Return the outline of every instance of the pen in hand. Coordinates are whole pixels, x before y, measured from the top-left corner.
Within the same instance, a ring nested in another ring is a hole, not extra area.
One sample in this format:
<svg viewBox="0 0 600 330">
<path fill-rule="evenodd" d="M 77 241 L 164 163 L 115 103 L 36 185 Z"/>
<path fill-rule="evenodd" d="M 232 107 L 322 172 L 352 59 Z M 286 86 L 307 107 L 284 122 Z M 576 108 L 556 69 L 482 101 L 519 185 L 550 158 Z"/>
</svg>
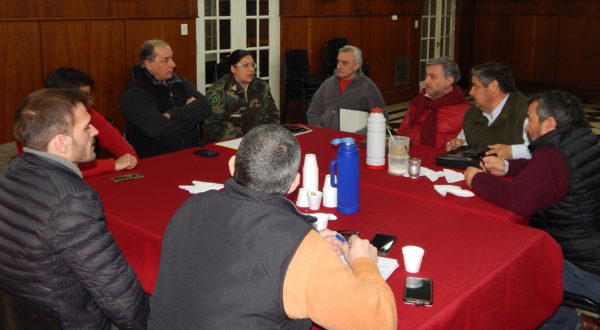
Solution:
<svg viewBox="0 0 600 330">
<path fill-rule="evenodd" d="M 338 233 L 335 234 L 337 235 L 335 235 L 337 239 L 341 241 L 342 243 L 346 243 L 348 242 L 343 236 Z"/>
</svg>

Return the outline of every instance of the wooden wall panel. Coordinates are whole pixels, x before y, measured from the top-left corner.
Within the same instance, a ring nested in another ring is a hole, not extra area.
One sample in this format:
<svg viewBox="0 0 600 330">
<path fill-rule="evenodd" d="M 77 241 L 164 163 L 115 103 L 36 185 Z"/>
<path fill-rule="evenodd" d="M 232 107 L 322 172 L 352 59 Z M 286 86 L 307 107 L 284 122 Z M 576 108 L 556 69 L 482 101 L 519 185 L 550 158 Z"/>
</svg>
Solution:
<svg viewBox="0 0 600 330">
<path fill-rule="evenodd" d="M 146 17 L 150 18 L 165 17 L 197 17 L 197 0 L 109 0 L 93 1 L 71 0 L 2 0 L 2 4 L 0 7 L 0 19 L 41 19 L 70 18 L 74 19 L 121 18 L 131 17 L 136 18 Z"/>
<path fill-rule="evenodd" d="M 0 22 L 0 44 L 4 46 L 0 48 L 0 143 L 14 140 L 12 129 L 15 111 L 22 99 L 27 95 L 41 86 L 42 74 L 39 27 L 39 23 L 34 21 L 24 22 Z"/>
<path fill-rule="evenodd" d="M 533 17 L 523 16 L 517 16 L 513 18 L 513 34 L 509 43 L 513 46 L 508 48 L 511 52 L 510 61 L 508 64 L 512 68 L 515 80 L 531 81 L 536 80 L 547 81 L 551 81 L 555 80 L 557 62 L 551 57 L 547 56 L 547 53 L 556 54 L 558 50 L 558 44 L 556 36 L 559 34 L 560 24 L 560 19 L 555 16 L 537 16 Z"/>
<path fill-rule="evenodd" d="M 474 65 L 484 62 L 493 60 L 508 63 L 510 59 L 510 50 L 512 49 L 509 37 L 512 35 L 510 22 L 511 18 L 506 16 L 494 15 L 479 15 L 475 17 L 474 39 L 475 43 L 471 45 L 474 59 L 477 61 Z"/>
<path fill-rule="evenodd" d="M 519 89 L 530 92 L 551 88 L 558 88 L 570 91 L 584 99 L 591 98 L 597 99 L 600 94 L 600 63 L 595 59 L 600 51 L 600 2 L 580 0 L 491 0 L 485 1 L 463 0 L 459 2 L 458 20 L 460 23 L 457 32 L 460 36 L 458 61 L 464 71 L 474 65 L 492 59 L 504 62 L 511 66 Z"/>
<path fill-rule="evenodd" d="M 83 70 L 92 76 L 96 82 L 96 89 L 93 95 L 94 103 L 101 114 L 114 120 L 119 128 L 124 128 L 124 122 L 121 116 L 118 101 L 120 93 L 126 85 L 127 70 L 124 53 L 125 44 L 124 33 L 124 22 L 120 20 L 73 20 L 61 21 L 41 21 L 42 40 L 41 49 L 44 55 L 42 60 L 44 76 L 58 67 L 73 67 Z"/>
</svg>

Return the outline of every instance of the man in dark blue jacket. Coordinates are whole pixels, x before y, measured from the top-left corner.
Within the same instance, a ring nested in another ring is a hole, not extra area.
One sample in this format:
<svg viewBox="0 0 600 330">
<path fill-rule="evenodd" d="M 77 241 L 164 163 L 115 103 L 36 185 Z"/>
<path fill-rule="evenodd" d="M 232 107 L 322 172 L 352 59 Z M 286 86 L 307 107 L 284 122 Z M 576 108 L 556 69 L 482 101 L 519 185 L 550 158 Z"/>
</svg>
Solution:
<svg viewBox="0 0 600 330">
<path fill-rule="evenodd" d="M 141 47 L 140 56 L 141 65 L 145 69 L 135 77 L 134 82 L 127 87 L 121 96 L 120 101 L 123 114 L 127 122 L 127 138 L 138 154 L 142 158 L 170 152 L 192 147 L 198 145 L 201 141 L 200 123 L 210 116 L 212 112 L 207 100 L 189 81 L 174 74 L 175 64 L 172 51 L 168 43 L 162 40 L 147 40 Z"/>
<path fill-rule="evenodd" d="M 84 182 L 77 164 L 95 160 L 94 137 L 99 133 L 90 123 L 90 115 L 86 109 L 87 99 L 77 90 L 41 90 L 28 95 L 17 110 L 14 128 L 15 137 L 22 142 L 24 154 L 11 162 L 0 175 L 0 285 L 4 290 L 58 313 L 63 329 L 110 329 L 112 322 L 121 329 L 145 329 L 149 309 L 148 301 L 138 281 L 106 227 L 104 211 L 96 192 Z"/>
</svg>

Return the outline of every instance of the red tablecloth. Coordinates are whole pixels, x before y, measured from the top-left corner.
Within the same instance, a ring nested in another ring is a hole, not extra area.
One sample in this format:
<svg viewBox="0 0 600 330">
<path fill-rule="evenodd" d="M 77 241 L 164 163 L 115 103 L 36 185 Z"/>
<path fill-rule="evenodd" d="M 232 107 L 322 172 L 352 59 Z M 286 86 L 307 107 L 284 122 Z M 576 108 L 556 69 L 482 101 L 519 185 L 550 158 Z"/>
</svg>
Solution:
<svg viewBox="0 0 600 330">
<path fill-rule="evenodd" d="M 398 307 L 399 329 L 428 328 L 512 328 L 533 328 L 549 317 L 560 302 L 562 295 L 561 273 L 563 260 L 560 248 L 546 233 L 514 222 L 522 222 L 523 218 L 477 198 L 443 197 L 433 190 L 433 184 L 425 176 L 416 180 L 388 175 L 386 171 L 369 170 L 362 164 L 361 169 L 360 213 L 353 215 L 341 215 L 333 209 L 322 208 L 320 212 L 334 212 L 340 219 L 328 223 L 331 229 L 357 229 L 364 238 L 370 238 L 376 233 L 397 234 L 398 240 L 388 257 L 396 258 L 401 265 L 388 280 L 394 292 Z M 219 157 L 207 158 L 193 155 L 191 149 L 142 160 L 134 171 L 145 175 L 143 179 L 117 183 L 110 182 L 111 174 L 86 179 L 98 192 L 104 205 L 109 228 L 138 276 L 145 290 L 150 293 L 154 288 L 159 261 L 162 235 L 172 215 L 190 194 L 177 186 L 191 184 L 192 180 L 223 182 L 230 177 L 226 163 L 235 150 L 211 145 L 206 148 L 220 152 Z M 410 244 L 421 246 L 426 250 L 421 271 L 417 276 L 433 278 L 434 303 L 432 307 L 418 307 L 402 304 L 402 296 L 406 274 L 402 265 L 401 246 Z M 337 151 L 329 143 L 331 139 L 350 135 L 342 132 L 316 129 L 311 133 L 298 136 L 303 153 L 317 153 L 321 184 Z M 411 154 L 422 158 L 424 166 L 436 169 L 433 158 L 440 152 L 426 148 L 411 148 Z M 361 148 L 361 162 L 365 160 L 365 150 Z M 289 199 L 295 200 L 295 193 Z"/>
</svg>

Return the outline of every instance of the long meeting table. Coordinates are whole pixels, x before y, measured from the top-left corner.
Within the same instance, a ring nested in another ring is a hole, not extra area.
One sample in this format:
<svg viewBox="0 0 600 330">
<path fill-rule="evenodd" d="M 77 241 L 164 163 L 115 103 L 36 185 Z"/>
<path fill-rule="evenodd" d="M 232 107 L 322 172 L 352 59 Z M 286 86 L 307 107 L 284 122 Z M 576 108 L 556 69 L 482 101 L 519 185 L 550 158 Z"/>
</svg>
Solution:
<svg viewBox="0 0 600 330">
<path fill-rule="evenodd" d="M 335 209 L 323 208 L 316 212 L 334 213 L 339 219 L 328 223 L 331 230 L 352 229 L 359 231 L 361 237 L 371 239 L 375 233 L 395 234 L 399 239 L 387 257 L 398 259 L 400 267 L 386 280 L 394 292 L 398 309 L 398 329 L 533 329 L 549 317 L 558 306 L 562 298 L 562 253 L 557 243 L 545 232 L 528 227 L 524 218 L 476 197 L 464 198 L 449 195 L 444 198 L 433 189 L 433 184 L 446 184 L 444 177 L 433 183 L 423 176 L 418 179 L 389 175 L 386 170 L 369 170 L 365 164 L 365 149 L 359 148 L 361 162 L 360 171 L 360 212 L 353 215 L 340 214 Z M 115 173 L 87 178 L 88 183 L 97 190 L 104 205 L 108 226 L 129 262 L 137 274 L 146 292 L 151 293 L 154 289 L 160 257 L 162 237 L 170 219 L 178 208 L 191 194 L 177 186 L 191 184 L 193 180 L 222 183 L 230 178 L 226 162 L 236 151 L 212 144 L 204 147 L 218 152 L 219 156 L 212 158 L 195 156 L 190 149 L 141 160 L 135 170 L 117 174 L 140 172 L 145 178 L 116 183 L 109 180 Z M 415 276 L 404 271 L 401 249 L 405 245 L 418 245 L 426 250 L 421 269 L 416 276 L 432 278 L 433 282 L 433 307 L 420 307 L 403 304 L 404 281 L 407 276 Z M 312 127 L 312 132 L 297 136 L 303 153 L 316 153 L 320 172 L 320 186 L 329 170 L 329 164 L 336 156 L 336 148 L 329 143 L 333 138 L 352 136 L 359 142 L 364 136 Z M 433 148 L 411 147 L 411 156 L 421 157 L 424 166 L 436 170 L 442 169 L 434 164 L 434 158 L 442 152 Z M 287 197 L 293 202 L 296 197 L 294 193 Z M 457 184 L 465 188 L 464 181 Z M 300 210 L 309 213 L 314 212 L 307 209 Z"/>
</svg>

